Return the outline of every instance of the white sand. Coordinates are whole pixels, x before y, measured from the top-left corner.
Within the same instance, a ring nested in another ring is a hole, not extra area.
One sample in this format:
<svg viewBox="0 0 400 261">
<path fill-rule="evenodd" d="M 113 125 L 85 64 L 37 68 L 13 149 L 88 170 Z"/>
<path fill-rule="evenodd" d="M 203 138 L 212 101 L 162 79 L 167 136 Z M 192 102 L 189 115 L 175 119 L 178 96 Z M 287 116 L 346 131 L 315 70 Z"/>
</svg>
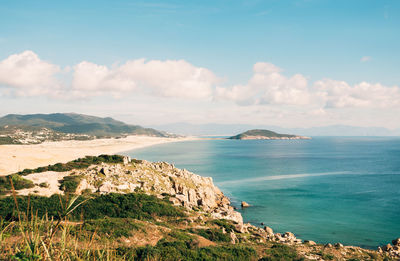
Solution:
<svg viewBox="0 0 400 261">
<path fill-rule="evenodd" d="M 50 142 L 34 145 L 0 145 L 0 176 L 11 174 L 27 168 L 35 168 L 61 162 L 64 163 L 85 156 L 96 156 L 102 154 L 114 154 L 130 150 L 164 143 L 191 140 L 196 138 L 165 138 L 142 136 L 130 136 L 120 139 L 101 139 L 86 141 L 70 141 Z"/>
<path fill-rule="evenodd" d="M 54 194 L 64 194 L 59 188 L 60 184 L 59 181 L 63 179 L 66 176 L 70 174 L 70 172 L 60 172 L 46 171 L 48 172 L 36 173 L 30 174 L 23 177 L 29 180 L 33 181 L 34 184 L 38 185 L 42 183 L 47 183 L 48 187 L 44 187 L 36 186 L 32 188 L 24 189 L 17 191 L 18 195 L 22 195 L 37 194 L 42 196 L 46 196 L 48 197 Z"/>
</svg>

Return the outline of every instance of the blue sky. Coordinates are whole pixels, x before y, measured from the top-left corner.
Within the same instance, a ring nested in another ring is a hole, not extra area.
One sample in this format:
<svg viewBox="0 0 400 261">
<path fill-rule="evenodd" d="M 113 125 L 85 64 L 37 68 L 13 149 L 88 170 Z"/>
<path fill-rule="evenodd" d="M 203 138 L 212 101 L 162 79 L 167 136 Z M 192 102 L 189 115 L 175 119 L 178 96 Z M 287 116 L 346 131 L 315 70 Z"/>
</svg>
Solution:
<svg viewBox="0 0 400 261">
<path fill-rule="evenodd" d="M 400 86 L 400 1 L 331 1 L 319 0 L 275 1 L 137 1 L 12 1 L 2 0 L 0 7 L 0 61 L 4 61 L 11 55 L 30 50 L 43 61 L 59 66 L 61 71 L 67 71 L 83 61 L 112 68 L 128 61 L 143 58 L 149 60 L 183 60 L 196 67 L 206 68 L 220 79 L 217 84 L 213 81 L 209 84 L 229 88 L 235 85 L 249 85 L 249 81 L 255 74 L 253 67 L 257 62 L 269 63 L 281 68 L 279 73 L 289 78 L 296 74 L 302 74 L 312 87 L 317 80 L 328 79 L 343 81 L 354 88 L 357 83 L 381 84 L 387 87 Z M 9 81 L 3 80 L 3 89 L 7 90 L 0 98 L 9 108 L 0 108 L 0 114 L 12 113 L 20 102 L 29 105 L 26 111 L 36 112 L 33 105 L 37 100 L 47 100 L 46 105 L 36 109 L 41 112 L 65 109 L 70 102 L 57 102 L 58 106 L 52 106 L 54 98 L 46 99 L 47 94 L 27 95 L 16 95 Z M 308 125 L 321 125 L 335 123 L 352 123 L 351 119 L 343 119 L 345 106 L 336 104 L 333 109 L 328 106 L 314 106 L 310 111 L 322 110 L 334 113 L 330 121 L 309 121 Z M 262 107 L 258 101 L 251 105 L 252 109 L 265 111 L 265 118 L 274 117 L 266 112 L 280 110 L 289 113 L 297 110 L 287 101 L 283 105 L 275 99 Z M 225 93 L 223 101 L 217 102 L 214 96 L 207 102 L 194 101 L 197 111 L 212 107 L 220 111 L 231 110 L 228 97 L 233 95 Z M 365 115 L 365 120 L 357 122 L 353 125 L 385 125 L 368 118 L 373 105 L 367 106 L 361 101 L 357 104 L 361 107 L 352 115 Z M 96 106 L 105 98 L 103 93 L 76 107 L 83 112 L 94 114 Z M 58 75 L 66 86 L 74 75 Z M 176 108 L 170 112 L 175 113 L 185 106 L 181 101 L 174 101 Z M 239 104 L 234 109 L 251 112 L 249 108 Z M 199 121 L 220 121 L 219 117 L 211 118 L 207 116 Z M 130 101 L 124 98 L 115 98 L 114 104 Z M 383 116 L 389 118 L 389 110 L 393 112 L 393 108 L 382 110 Z M 120 115 L 118 109 L 113 107 L 109 114 Z M 178 120 L 189 121 L 191 117 L 182 115 Z M 261 118 L 248 119 L 248 123 L 257 123 Z M 143 124 L 151 123 L 132 115 Z M 227 118 L 231 123 L 236 121 L 233 115 Z M 148 96 L 149 103 L 158 98 Z M 279 125 L 291 125 L 283 120 Z M 400 127 L 387 123 L 386 127 Z M 351 94 L 358 99 L 360 94 Z M 172 103 L 164 99 L 161 103 Z M 108 114 L 100 110 L 98 114 Z M 61 108 L 59 103 L 65 103 Z"/>
</svg>

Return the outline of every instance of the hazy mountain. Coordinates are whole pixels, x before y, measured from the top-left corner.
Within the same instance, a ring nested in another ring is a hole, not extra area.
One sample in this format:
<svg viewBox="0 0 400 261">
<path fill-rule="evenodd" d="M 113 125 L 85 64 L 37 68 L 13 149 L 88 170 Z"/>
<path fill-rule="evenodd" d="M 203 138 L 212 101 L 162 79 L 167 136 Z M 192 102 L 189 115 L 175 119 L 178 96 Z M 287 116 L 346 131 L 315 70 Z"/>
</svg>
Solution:
<svg viewBox="0 0 400 261">
<path fill-rule="evenodd" d="M 123 134 L 137 134 L 162 137 L 166 137 L 170 135 L 164 132 L 149 128 L 145 128 L 137 125 L 130 125 L 120 121 L 115 120 L 109 117 L 105 118 L 73 113 L 56 113 L 52 114 L 36 114 L 24 115 L 10 114 L 0 118 L 0 126 L 7 126 L 5 125 L 24 127 L 43 127 L 51 129 L 57 132 L 79 134 L 85 134 L 99 136 L 117 136 Z"/>
<path fill-rule="evenodd" d="M 221 135 L 230 136 L 252 129 L 267 129 L 275 132 L 308 136 L 400 136 L 400 129 L 392 130 L 380 127 L 361 127 L 341 125 L 334 125 L 321 127 L 303 128 L 286 128 L 270 125 L 232 124 L 220 124 L 216 123 L 204 124 L 196 124 L 184 123 L 176 123 L 161 125 L 154 125 L 153 127 L 165 131 L 185 135 Z"/>
</svg>

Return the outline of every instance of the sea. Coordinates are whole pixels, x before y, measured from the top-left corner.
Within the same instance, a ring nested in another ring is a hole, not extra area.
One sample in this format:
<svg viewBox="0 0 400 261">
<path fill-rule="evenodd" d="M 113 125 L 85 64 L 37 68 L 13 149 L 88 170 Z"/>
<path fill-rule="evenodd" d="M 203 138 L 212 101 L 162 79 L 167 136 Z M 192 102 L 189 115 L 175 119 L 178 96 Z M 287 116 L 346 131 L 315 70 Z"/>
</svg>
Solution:
<svg viewBox="0 0 400 261">
<path fill-rule="evenodd" d="M 353 245 L 373 249 L 381 245 L 389 243 L 393 239 L 400 237 L 400 137 L 314 137 L 310 140 L 246 140 L 206 139 L 163 144 L 123 153 L 134 158 L 152 161 L 165 161 L 203 176 L 212 177 L 215 185 L 219 187 L 243 215 L 244 221 L 260 227 L 262 222 L 277 232 L 293 232 L 298 238 L 312 240 L 321 243 L 331 243 L 340 242 L 346 245 Z M 249 203 L 251 207 L 243 209 L 239 208 L 241 200 Z"/>
</svg>

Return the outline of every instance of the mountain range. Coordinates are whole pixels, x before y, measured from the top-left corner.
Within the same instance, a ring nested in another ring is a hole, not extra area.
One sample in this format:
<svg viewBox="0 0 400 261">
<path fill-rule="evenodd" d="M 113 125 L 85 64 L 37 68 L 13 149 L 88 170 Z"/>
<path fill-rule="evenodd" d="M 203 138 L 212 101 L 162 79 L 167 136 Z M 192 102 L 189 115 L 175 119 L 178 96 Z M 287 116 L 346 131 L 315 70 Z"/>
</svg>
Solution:
<svg viewBox="0 0 400 261">
<path fill-rule="evenodd" d="M 38 127 L 47 128 L 57 132 L 63 133 L 82 134 L 91 135 L 100 137 L 107 136 L 118 136 L 126 134 L 146 135 L 150 136 L 165 137 L 171 136 L 170 134 L 150 128 L 145 128 L 138 125 L 132 125 L 124 123 L 125 122 L 115 120 L 109 117 L 103 118 L 99 117 L 73 113 L 54 113 L 52 114 L 31 114 L 27 115 L 9 114 L 0 118 L 0 127 L 11 126 L 17 126 L 23 130 L 29 130 L 33 127 Z"/>
</svg>

